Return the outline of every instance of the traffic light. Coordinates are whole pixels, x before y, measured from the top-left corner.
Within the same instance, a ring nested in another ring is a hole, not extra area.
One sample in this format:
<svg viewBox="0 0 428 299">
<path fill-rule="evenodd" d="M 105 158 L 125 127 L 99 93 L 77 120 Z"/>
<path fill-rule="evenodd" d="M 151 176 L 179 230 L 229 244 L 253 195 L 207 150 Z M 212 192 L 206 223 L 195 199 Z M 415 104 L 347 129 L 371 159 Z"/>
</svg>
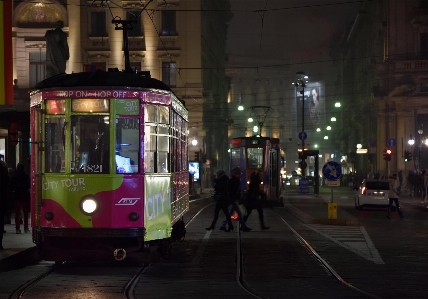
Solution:
<svg viewBox="0 0 428 299">
<path fill-rule="evenodd" d="M 406 150 L 405 149 L 404 156 L 404 160 L 405 162 L 409 162 L 412 161 L 413 154 L 410 151 Z"/>
<path fill-rule="evenodd" d="M 200 152 L 195 152 L 195 156 L 193 157 L 195 157 L 195 161 L 200 161 Z"/>
<path fill-rule="evenodd" d="M 391 161 L 391 159 L 392 151 L 390 149 L 386 149 L 383 154 L 383 159 L 387 161 Z"/>
</svg>

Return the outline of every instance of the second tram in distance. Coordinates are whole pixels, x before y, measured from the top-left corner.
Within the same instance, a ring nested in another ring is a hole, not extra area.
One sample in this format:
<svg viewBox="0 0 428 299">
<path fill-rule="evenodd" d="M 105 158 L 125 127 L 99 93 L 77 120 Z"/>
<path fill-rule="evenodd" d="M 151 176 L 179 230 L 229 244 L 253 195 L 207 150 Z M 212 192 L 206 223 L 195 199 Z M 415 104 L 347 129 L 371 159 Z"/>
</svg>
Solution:
<svg viewBox="0 0 428 299">
<path fill-rule="evenodd" d="M 263 192 L 268 205 L 282 205 L 282 200 L 280 199 L 281 183 L 281 176 L 280 172 L 281 166 L 280 141 L 278 138 L 274 138 L 255 136 L 250 137 L 244 137 L 232 138 L 230 142 L 230 169 L 239 166 L 243 172 L 241 182 L 241 189 L 245 192 L 248 188 L 250 176 L 254 171 L 259 170 L 262 172 L 262 183 L 259 190 Z"/>
</svg>

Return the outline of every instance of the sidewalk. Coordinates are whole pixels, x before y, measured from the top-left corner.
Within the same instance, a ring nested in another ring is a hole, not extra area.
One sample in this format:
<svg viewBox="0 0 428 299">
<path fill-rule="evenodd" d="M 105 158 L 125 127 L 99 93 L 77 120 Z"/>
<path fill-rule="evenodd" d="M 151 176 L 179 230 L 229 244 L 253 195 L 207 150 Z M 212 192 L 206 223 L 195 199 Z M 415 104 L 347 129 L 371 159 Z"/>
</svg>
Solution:
<svg viewBox="0 0 428 299">
<path fill-rule="evenodd" d="M 3 238 L 2 243 L 4 250 L 0 250 L 0 272 L 7 271 L 25 266 L 26 264 L 38 262 L 37 251 L 35 245 L 32 241 L 32 233 L 24 233 L 23 225 L 21 225 L 22 234 L 16 234 L 15 224 L 14 220 L 14 216 L 12 214 L 12 223 L 4 226 L 6 233 L 3 234 Z"/>
</svg>

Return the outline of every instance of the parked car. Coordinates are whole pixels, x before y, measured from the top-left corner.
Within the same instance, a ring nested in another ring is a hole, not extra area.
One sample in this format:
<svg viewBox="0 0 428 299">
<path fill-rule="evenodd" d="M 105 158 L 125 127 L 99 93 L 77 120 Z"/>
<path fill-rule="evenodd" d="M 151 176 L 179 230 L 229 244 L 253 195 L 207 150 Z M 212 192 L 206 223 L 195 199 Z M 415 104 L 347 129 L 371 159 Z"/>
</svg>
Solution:
<svg viewBox="0 0 428 299">
<path fill-rule="evenodd" d="M 387 207 L 389 203 L 388 193 L 389 193 L 389 180 L 379 180 L 369 179 L 363 181 L 360 185 L 356 193 L 355 198 L 355 209 L 363 209 L 364 206 L 382 207 Z"/>
</svg>

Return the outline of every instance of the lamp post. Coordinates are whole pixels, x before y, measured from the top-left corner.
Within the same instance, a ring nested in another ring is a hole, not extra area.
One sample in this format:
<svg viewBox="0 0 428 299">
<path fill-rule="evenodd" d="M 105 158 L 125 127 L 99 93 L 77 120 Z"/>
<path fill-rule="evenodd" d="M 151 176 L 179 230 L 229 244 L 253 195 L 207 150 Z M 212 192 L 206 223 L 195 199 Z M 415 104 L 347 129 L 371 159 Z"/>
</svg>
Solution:
<svg viewBox="0 0 428 299">
<path fill-rule="evenodd" d="M 422 139 L 423 129 L 420 129 L 417 131 L 419 135 L 419 142 L 418 149 L 419 147 L 418 154 L 417 169 L 419 173 L 421 161 L 421 155 Z"/>
<path fill-rule="evenodd" d="M 306 88 L 307 79 L 309 78 L 305 73 L 301 72 L 297 72 L 296 75 L 297 75 L 297 79 L 295 83 L 292 84 L 294 84 L 296 88 L 301 86 L 302 90 L 300 92 L 302 96 L 302 130 L 301 128 L 302 153 L 301 157 L 302 157 L 301 161 L 302 175 L 304 178 L 305 174 L 306 165 L 304 153 L 304 148 L 305 142 L 304 144 L 305 137 L 302 137 L 306 135 L 305 134 L 304 128 L 305 118 L 304 110 L 305 112 L 304 92 L 305 86 Z"/>
</svg>

